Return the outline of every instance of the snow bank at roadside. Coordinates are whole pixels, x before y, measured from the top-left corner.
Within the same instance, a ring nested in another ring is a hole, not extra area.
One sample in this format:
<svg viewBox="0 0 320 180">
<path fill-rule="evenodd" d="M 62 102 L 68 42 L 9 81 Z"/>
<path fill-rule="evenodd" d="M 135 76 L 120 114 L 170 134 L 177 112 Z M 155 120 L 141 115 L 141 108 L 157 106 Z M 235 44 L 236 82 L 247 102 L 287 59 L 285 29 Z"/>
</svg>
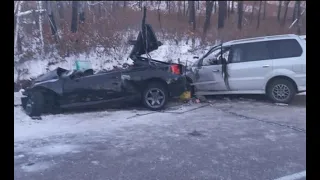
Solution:
<svg viewBox="0 0 320 180">
<path fill-rule="evenodd" d="M 94 70 L 100 70 L 104 69 L 109 70 L 113 69 L 116 66 L 121 67 L 125 63 L 131 64 L 134 62 L 130 59 L 128 57 L 132 47 L 128 46 L 118 47 L 118 50 L 111 50 L 111 52 L 107 54 L 102 52 L 105 50 L 101 47 L 96 49 L 88 54 L 83 53 L 76 56 L 67 57 L 63 59 L 57 56 L 44 59 L 40 57 L 36 58 L 37 59 L 27 61 L 23 63 L 15 65 L 14 70 L 14 82 L 16 82 L 18 77 L 18 70 L 27 70 L 27 72 L 20 75 L 19 80 L 26 80 L 34 78 L 58 67 L 61 67 L 67 69 L 73 69 L 76 60 L 83 60 L 90 61 Z M 193 56 L 201 56 L 211 47 L 202 48 L 198 48 L 198 51 L 190 52 L 192 48 L 189 41 L 188 45 L 182 41 L 177 46 L 174 42 L 165 41 L 163 45 L 159 47 L 159 49 L 152 52 L 150 54 L 152 58 L 162 61 L 166 61 L 178 62 L 178 58 L 182 64 L 190 63 L 194 62 Z M 196 42 L 195 46 L 199 46 L 200 42 Z"/>
</svg>

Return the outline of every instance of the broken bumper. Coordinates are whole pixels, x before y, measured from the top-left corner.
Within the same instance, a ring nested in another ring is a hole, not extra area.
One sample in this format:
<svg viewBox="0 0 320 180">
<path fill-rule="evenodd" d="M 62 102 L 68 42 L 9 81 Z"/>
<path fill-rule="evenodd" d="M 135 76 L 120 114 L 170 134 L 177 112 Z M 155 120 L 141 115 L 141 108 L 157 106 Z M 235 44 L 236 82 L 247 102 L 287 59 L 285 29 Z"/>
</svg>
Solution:
<svg viewBox="0 0 320 180">
<path fill-rule="evenodd" d="M 169 92 L 171 97 L 177 97 L 181 95 L 181 94 L 187 90 L 186 85 L 186 77 L 184 76 L 180 76 L 172 80 L 172 82 L 168 84 Z"/>
</svg>

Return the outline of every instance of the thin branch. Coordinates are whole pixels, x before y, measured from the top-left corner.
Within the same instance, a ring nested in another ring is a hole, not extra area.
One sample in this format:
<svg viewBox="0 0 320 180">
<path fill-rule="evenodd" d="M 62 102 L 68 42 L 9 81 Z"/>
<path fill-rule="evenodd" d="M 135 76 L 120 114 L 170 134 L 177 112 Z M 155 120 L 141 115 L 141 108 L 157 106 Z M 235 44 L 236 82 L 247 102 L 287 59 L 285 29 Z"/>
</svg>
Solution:
<svg viewBox="0 0 320 180">
<path fill-rule="evenodd" d="M 41 13 L 47 11 L 44 9 L 40 9 L 38 10 L 30 10 L 23 12 L 17 14 L 18 17 L 28 15 L 32 13 L 33 11 L 36 12 L 40 13 L 39 12 Z"/>
</svg>

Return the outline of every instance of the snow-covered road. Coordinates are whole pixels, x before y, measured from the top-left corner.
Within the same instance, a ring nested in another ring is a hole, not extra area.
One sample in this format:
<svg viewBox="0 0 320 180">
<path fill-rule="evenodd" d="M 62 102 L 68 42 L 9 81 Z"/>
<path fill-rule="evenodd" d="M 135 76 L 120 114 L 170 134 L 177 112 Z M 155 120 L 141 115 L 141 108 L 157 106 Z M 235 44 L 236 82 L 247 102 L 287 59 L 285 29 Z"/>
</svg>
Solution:
<svg viewBox="0 0 320 180">
<path fill-rule="evenodd" d="M 273 104 L 243 99 L 230 100 L 222 99 L 213 99 L 207 104 L 186 104 L 169 108 L 164 112 L 152 112 L 145 110 L 110 110 L 70 114 L 48 115 L 43 116 L 41 120 L 31 120 L 21 111 L 21 107 L 14 107 L 15 116 L 14 121 L 15 167 L 14 165 L 15 179 L 66 179 L 70 180 L 85 179 L 105 180 L 110 179 L 205 179 L 274 179 L 299 172 L 304 171 L 306 167 L 306 110 L 304 106 L 277 106 Z"/>
</svg>

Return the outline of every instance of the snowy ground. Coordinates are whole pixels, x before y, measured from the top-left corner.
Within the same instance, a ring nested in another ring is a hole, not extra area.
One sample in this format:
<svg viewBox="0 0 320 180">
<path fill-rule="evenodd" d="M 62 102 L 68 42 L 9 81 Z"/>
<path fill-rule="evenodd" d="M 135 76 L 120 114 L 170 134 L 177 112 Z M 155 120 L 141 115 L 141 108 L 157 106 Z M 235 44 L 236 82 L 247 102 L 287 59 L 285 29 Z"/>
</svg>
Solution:
<svg viewBox="0 0 320 180">
<path fill-rule="evenodd" d="M 152 112 L 145 110 L 137 110 L 133 108 L 125 110 L 111 110 L 53 115 L 44 115 L 41 120 L 32 120 L 25 115 L 19 106 L 13 108 L 15 114 L 14 123 L 14 176 L 16 180 L 32 179 L 37 180 L 44 179 L 67 180 L 88 179 L 102 180 L 111 179 L 128 179 L 132 180 L 153 179 L 274 179 L 306 170 L 306 107 L 298 102 L 288 106 L 279 106 L 261 101 L 246 99 L 232 99 L 212 98 L 208 104 L 186 104 L 170 107 L 163 112 Z"/>
</svg>

